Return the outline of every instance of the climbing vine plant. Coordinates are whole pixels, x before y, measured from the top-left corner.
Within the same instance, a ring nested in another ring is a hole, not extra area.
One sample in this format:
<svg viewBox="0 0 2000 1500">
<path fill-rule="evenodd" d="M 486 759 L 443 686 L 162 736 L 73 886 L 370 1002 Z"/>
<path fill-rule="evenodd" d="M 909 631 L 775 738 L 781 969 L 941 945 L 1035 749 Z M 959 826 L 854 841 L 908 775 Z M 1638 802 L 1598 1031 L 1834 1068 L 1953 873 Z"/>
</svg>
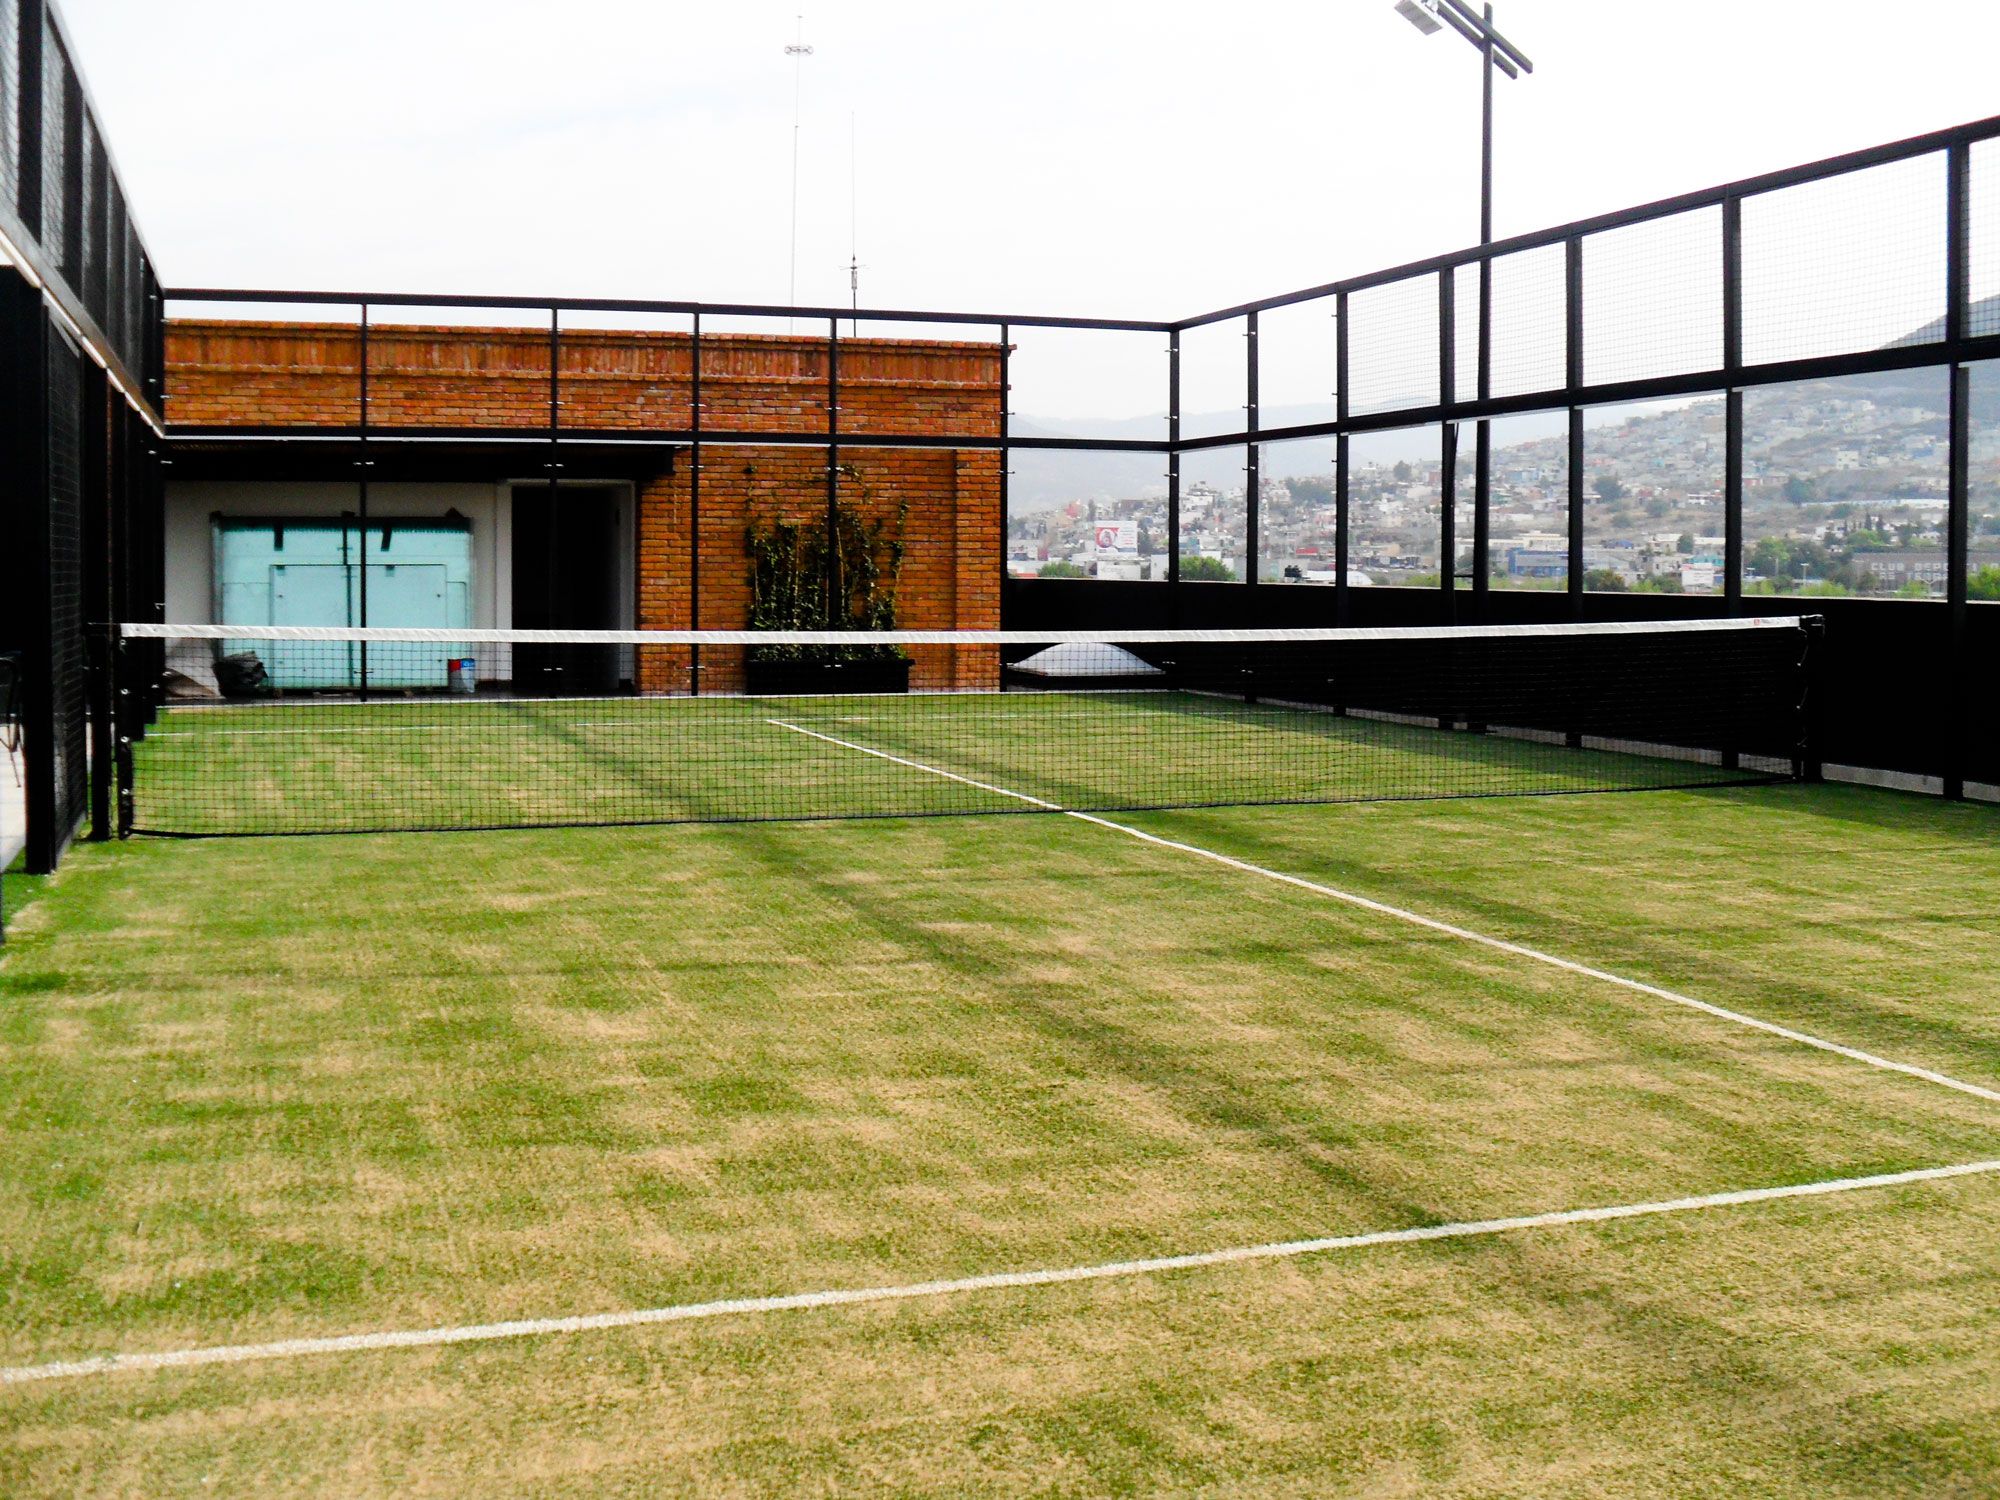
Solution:
<svg viewBox="0 0 2000 1500">
<path fill-rule="evenodd" d="M 840 477 L 858 490 L 858 504 L 838 497 L 831 511 L 805 524 L 779 519 L 753 520 L 746 537 L 751 566 L 750 629 L 892 631 L 897 625 L 897 593 L 904 556 L 908 501 L 901 501 L 892 518 L 867 519 L 872 493 L 851 466 L 841 466 Z M 753 647 L 752 658 L 759 661 L 838 662 L 903 658 L 900 649 L 880 646 Z"/>
</svg>

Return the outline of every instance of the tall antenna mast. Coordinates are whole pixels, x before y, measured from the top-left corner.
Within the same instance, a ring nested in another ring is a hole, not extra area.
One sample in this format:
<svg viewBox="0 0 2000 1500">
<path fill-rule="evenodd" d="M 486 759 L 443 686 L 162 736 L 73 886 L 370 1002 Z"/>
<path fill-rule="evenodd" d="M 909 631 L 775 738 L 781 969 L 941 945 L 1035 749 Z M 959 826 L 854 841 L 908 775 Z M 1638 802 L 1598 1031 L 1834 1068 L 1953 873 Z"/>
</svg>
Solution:
<svg viewBox="0 0 2000 1500">
<path fill-rule="evenodd" d="M 791 183 L 790 271 L 789 277 L 788 306 L 797 306 L 796 271 L 798 179 L 799 171 L 802 71 L 803 58 L 812 54 L 812 47 L 803 43 L 803 17 L 801 13 L 796 17 L 797 27 L 795 43 L 785 46 L 785 54 L 794 58 L 794 130 Z"/>
<path fill-rule="evenodd" d="M 856 143 L 855 114 L 850 111 L 850 276 L 851 308 L 858 312 L 858 173 Z M 858 318 L 851 319 L 850 336 L 858 337 Z"/>
</svg>

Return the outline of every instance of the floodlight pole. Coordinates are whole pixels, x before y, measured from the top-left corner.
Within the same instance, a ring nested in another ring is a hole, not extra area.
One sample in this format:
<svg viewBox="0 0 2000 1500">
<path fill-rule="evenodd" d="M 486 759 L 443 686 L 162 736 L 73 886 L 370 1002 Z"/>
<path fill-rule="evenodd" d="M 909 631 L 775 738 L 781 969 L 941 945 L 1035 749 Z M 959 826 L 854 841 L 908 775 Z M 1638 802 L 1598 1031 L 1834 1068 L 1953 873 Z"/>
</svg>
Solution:
<svg viewBox="0 0 2000 1500">
<path fill-rule="evenodd" d="M 1479 15 L 1463 0 L 1398 0 L 1396 10 L 1427 36 L 1449 26 L 1481 53 L 1482 91 L 1480 195 L 1480 247 L 1490 246 L 1493 238 L 1493 124 L 1494 76 L 1497 69 L 1516 79 L 1534 68 L 1529 59 L 1495 30 L 1493 5 L 1487 2 Z M 1489 419 L 1481 416 L 1476 425 L 1474 529 L 1471 582 L 1475 596 L 1485 596 L 1489 582 L 1491 436 Z M 1479 304 L 1477 322 L 1477 398 L 1483 402 L 1491 398 L 1492 321 L 1491 316 L 1492 270 L 1490 256 L 1479 260 Z M 1450 558 L 1440 558 L 1440 582 L 1449 597 L 1455 594 L 1458 577 L 1455 539 Z M 1454 499 L 1446 494 L 1440 503 L 1450 506 Z"/>
</svg>

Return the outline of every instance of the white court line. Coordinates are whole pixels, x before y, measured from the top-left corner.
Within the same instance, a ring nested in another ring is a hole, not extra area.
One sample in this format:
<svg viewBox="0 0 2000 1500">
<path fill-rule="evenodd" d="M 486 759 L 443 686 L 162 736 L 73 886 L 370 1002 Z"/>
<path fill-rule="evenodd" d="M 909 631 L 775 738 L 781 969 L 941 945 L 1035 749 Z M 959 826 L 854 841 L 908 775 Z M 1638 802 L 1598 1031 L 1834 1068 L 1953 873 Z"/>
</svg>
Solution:
<svg viewBox="0 0 2000 1500">
<path fill-rule="evenodd" d="M 1495 1235 L 1522 1230 L 1604 1222 L 1946 1180 L 2000 1172 L 2000 1159 L 1948 1166 L 1654 1201 L 1343 1235 L 1082 1266 L 999 1273 L 917 1283 L 713 1301 L 607 1313 L 308 1338 L 119 1355 L 0 1368 L 0 1386 L 92 1375 L 306 1357 L 313 1355 L 434 1346 L 656 1325 L 707 1319 L 1122 1278 L 1238 1263 L 1286 1259 L 1348 1249 Z"/>
<path fill-rule="evenodd" d="M 1203 847 L 1173 840 L 1092 814 L 1061 808 L 1058 804 L 783 721 L 770 718 L 773 725 L 1002 796 L 1009 797 L 1161 847 L 1194 856 L 1469 942 L 1622 988 L 1875 1067 L 1909 1076 L 1990 1102 L 2000 1103 L 2000 1091 L 1964 1081 L 1921 1066 L 1900 1062 L 1659 987 L 1300 877 L 1244 861 Z"/>
</svg>

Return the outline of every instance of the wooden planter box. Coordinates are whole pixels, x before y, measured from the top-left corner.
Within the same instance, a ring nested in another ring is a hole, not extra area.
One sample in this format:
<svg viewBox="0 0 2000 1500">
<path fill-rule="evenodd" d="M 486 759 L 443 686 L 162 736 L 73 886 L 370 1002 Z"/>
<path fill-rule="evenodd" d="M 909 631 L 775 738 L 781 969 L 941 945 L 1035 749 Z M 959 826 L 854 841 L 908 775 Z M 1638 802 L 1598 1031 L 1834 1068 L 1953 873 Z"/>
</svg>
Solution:
<svg viewBox="0 0 2000 1500">
<path fill-rule="evenodd" d="M 753 659 L 745 663 L 745 688 L 750 695 L 880 694 L 909 692 L 910 660 L 874 660 L 826 663 L 782 661 L 760 662 Z"/>
</svg>

